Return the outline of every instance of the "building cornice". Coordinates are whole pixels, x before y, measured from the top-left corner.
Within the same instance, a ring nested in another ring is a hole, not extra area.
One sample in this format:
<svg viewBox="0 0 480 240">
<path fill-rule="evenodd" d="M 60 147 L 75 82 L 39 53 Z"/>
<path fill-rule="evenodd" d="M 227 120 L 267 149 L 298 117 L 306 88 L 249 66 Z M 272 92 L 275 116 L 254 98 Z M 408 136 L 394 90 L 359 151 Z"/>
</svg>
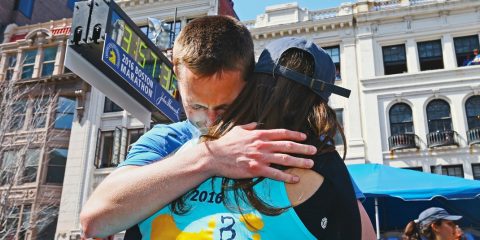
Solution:
<svg viewBox="0 0 480 240">
<path fill-rule="evenodd" d="M 369 23 L 373 21 L 380 21 L 384 22 L 393 21 L 404 21 L 405 17 L 414 19 L 423 18 L 428 18 L 434 15 L 436 16 L 449 15 L 451 11 L 454 11 L 468 9 L 476 9 L 478 12 L 478 0 L 470 0 L 454 1 L 450 0 L 441 2 L 441 1 L 418 5 L 414 5 L 400 6 L 383 10 L 363 12 L 355 14 L 356 22 L 360 25 L 364 23 Z"/>
<path fill-rule="evenodd" d="M 451 83 L 454 82 L 460 89 L 467 85 L 467 89 L 480 89 L 479 77 L 480 75 L 480 66 L 470 66 L 468 67 L 463 67 L 455 69 L 448 69 L 425 71 L 427 72 L 401 74 L 391 75 L 365 79 L 360 79 L 363 88 L 363 92 L 368 93 L 377 92 L 390 92 L 399 90 L 416 89 L 420 89 L 421 87 L 434 88 L 438 89 L 445 85 L 449 89 L 453 90 Z"/>
<path fill-rule="evenodd" d="M 314 32 L 330 31 L 335 30 L 349 28 L 353 28 L 353 15 L 347 15 L 318 20 L 311 20 L 300 22 L 268 26 L 264 27 L 255 28 L 251 28 L 250 31 L 252 35 L 255 39 L 264 39 L 271 38 L 279 36 L 283 37 L 283 36 L 300 34 Z M 246 22 L 247 24 L 250 22 Z"/>
</svg>

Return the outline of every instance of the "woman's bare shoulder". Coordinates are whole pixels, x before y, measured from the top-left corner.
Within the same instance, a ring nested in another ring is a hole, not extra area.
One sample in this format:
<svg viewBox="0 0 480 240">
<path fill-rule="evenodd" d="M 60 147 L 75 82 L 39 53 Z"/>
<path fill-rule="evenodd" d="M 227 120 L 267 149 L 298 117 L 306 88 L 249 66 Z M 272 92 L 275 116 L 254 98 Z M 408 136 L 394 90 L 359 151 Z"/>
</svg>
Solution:
<svg viewBox="0 0 480 240">
<path fill-rule="evenodd" d="M 308 169 L 295 168 L 291 168 L 291 169 L 284 170 L 289 173 L 292 173 L 300 177 L 300 182 L 293 184 L 286 184 L 286 188 L 288 196 L 292 206 L 296 206 L 304 202 L 308 199 L 313 196 L 313 195 L 320 187 L 324 181 L 324 177 L 318 173 L 312 170 Z"/>
</svg>

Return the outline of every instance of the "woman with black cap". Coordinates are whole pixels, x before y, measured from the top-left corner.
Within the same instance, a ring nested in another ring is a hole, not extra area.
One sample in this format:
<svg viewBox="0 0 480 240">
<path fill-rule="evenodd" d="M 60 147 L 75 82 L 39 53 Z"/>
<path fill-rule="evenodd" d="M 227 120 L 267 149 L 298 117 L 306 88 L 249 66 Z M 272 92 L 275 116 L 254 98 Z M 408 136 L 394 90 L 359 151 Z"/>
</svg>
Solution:
<svg viewBox="0 0 480 240">
<path fill-rule="evenodd" d="M 418 218 L 408 223 L 404 231 L 403 240 L 420 240 L 422 236 L 429 240 L 456 240 L 457 226 L 455 222 L 463 217 L 462 216 L 456 215 L 450 215 L 447 211 L 442 208 L 436 207 L 432 207 L 425 210 L 420 214 Z"/>
<path fill-rule="evenodd" d="M 270 179 L 256 178 L 238 180 L 218 177 L 211 178 L 139 224 L 143 239 L 227 239 L 231 240 L 250 239 L 258 240 L 283 239 L 298 239 L 359 240 L 361 236 L 361 225 L 358 207 L 350 176 L 342 158 L 335 149 L 335 136 L 338 132 L 344 137 L 341 125 L 337 120 L 335 111 L 327 104 L 331 93 L 348 98 L 350 91 L 335 85 L 335 65 L 327 53 L 312 42 L 302 38 L 283 38 L 270 43 L 262 53 L 255 67 L 255 72 L 236 100 L 202 139 L 191 144 L 205 144 L 209 151 L 221 155 L 223 151 L 217 147 L 215 139 L 235 138 L 236 126 L 265 129 L 287 129 L 302 132 L 307 136 L 306 144 L 317 146 L 317 154 L 313 156 L 314 164 L 313 168 L 308 170 L 296 168 L 284 169 L 278 167 L 278 171 L 290 171 L 302 178 L 299 184 L 288 184 Z M 250 143 L 245 143 L 245 151 L 249 152 Z M 178 151 L 188 151 L 188 143 L 185 148 Z M 248 164 L 238 160 L 237 165 Z M 344 157 L 346 148 L 344 139 Z"/>
</svg>

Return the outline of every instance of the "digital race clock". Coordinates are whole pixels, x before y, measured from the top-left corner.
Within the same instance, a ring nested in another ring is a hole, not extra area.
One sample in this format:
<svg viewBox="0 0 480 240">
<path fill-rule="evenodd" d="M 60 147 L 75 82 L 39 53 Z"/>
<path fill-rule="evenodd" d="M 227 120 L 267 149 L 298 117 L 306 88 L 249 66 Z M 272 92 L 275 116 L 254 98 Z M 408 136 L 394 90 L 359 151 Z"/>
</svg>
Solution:
<svg viewBox="0 0 480 240">
<path fill-rule="evenodd" d="M 154 116 L 161 119 L 162 115 L 175 122 L 181 119 L 183 109 L 178 100 L 177 81 L 172 69 L 172 64 L 164 55 L 147 37 L 114 1 L 100 0 L 76 2 L 72 24 L 72 31 L 68 44 L 69 48 L 79 54 L 108 78 L 112 83 L 120 87 L 127 94 L 151 111 Z M 83 79 L 94 86 L 105 86 L 96 79 Z M 80 75 L 83 73 L 74 72 Z"/>
</svg>

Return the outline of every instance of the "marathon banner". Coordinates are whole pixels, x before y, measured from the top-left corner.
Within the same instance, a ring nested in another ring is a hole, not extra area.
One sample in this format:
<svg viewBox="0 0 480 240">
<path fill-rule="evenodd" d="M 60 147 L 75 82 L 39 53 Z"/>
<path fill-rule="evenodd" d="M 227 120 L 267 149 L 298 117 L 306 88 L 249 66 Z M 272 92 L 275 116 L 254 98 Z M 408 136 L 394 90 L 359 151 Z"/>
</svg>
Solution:
<svg viewBox="0 0 480 240">
<path fill-rule="evenodd" d="M 181 106 L 175 98 L 165 89 L 149 74 L 145 70 L 139 63 L 137 63 L 131 55 L 126 53 L 111 37 L 107 35 L 105 40 L 102 57 L 102 61 L 104 62 L 143 96 L 171 120 L 175 122 L 180 121 L 181 112 L 183 111 Z"/>
</svg>

